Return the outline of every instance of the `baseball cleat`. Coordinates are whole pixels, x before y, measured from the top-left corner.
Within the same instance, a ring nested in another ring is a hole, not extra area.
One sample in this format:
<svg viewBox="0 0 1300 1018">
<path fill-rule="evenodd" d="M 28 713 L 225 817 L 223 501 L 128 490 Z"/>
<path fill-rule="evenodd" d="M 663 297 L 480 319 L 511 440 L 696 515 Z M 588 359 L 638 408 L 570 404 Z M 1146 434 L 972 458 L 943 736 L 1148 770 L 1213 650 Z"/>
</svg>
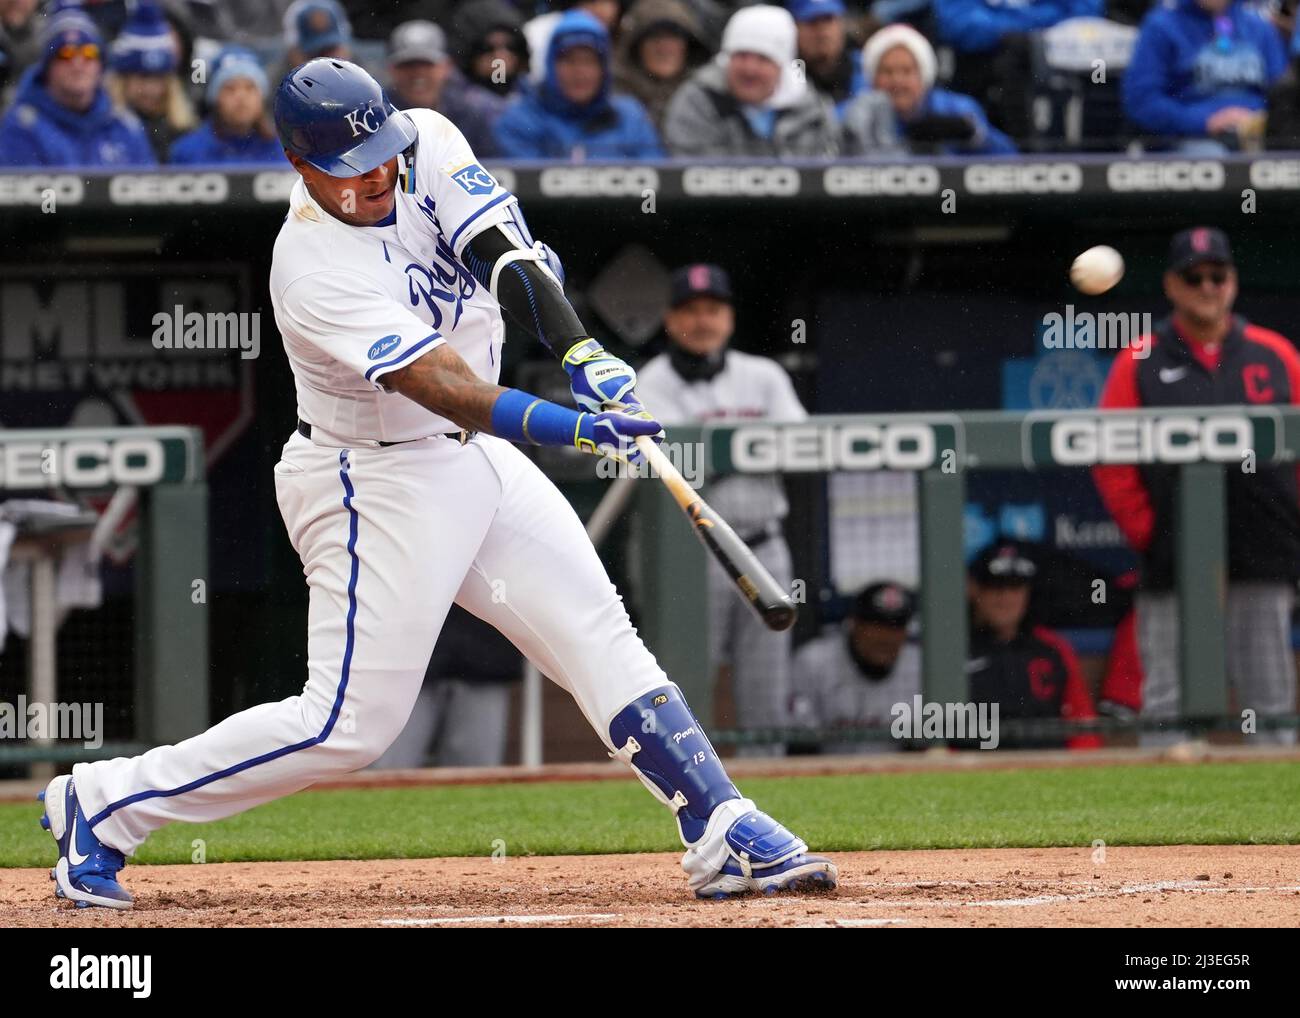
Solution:
<svg viewBox="0 0 1300 1018">
<path fill-rule="evenodd" d="M 696 891 L 696 898 L 720 900 L 752 894 L 774 895 L 780 892 L 806 893 L 831 891 L 837 887 L 837 867 L 828 857 L 812 854 L 799 854 L 778 865 L 759 872 L 751 871 L 748 875 L 744 872 L 743 861 L 733 859 L 728 861 L 714 880 Z"/>
<path fill-rule="evenodd" d="M 724 838 L 726 858 L 713 876 L 694 890 L 697 898 L 717 900 L 756 893 L 768 895 L 784 892 L 830 891 L 836 887 L 838 874 L 835 864 L 826 857 L 809 853 L 807 845 L 783 826 L 763 812 L 751 808 L 732 819 L 725 829 Z M 749 800 L 739 800 L 745 804 L 753 807 Z"/>
<path fill-rule="evenodd" d="M 56 886 L 55 896 L 73 901 L 78 908 L 97 906 L 118 909 L 130 909 L 134 898 L 116 880 L 117 873 L 126 863 L 122 853 L 100 842 L 82 817 L 71 776 L 55 777 L 38 797 L 45 807 L 40 823 L 55 838 L 60 856 L 50 875 Z"/>
</svg>

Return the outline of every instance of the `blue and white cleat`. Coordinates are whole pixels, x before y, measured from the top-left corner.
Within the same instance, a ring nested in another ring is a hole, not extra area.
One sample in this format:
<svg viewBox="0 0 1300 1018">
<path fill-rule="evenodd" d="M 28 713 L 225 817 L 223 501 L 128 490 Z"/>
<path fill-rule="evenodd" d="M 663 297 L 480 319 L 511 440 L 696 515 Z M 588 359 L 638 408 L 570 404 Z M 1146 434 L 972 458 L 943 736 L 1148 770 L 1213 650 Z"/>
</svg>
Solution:
<svg viewBox="0 0 1300 1018">
<path fill-rule="evenodd" d="M 45 806 L 40 825 L 50 832 L 58 844 L 59 858 L 50 875 L 56 884 L 56 896 L 74 901 L 78 908 L 98 906 L 116 909 L 131 909 L 134 898 L 116 881 L 117 873 L 125 864 L 124 854 L 98 841 L 82 815 L 71 776 L 63 775 L 53 779 L 38 798 Z"/>
<path fill-rule="evenodd" d="M 807 845 L 771 817 L 755 809 L 750 809 L 729 824 L 724 835 L 727 857 L 719 870 L 703 886 L 694 887 L 696 898 L 718 900 L 752 894 L 772 895 L 782 891 L 798 893 L 835 890 L 839 873 L 830 858 L 808 852 Z"/>
</svg>

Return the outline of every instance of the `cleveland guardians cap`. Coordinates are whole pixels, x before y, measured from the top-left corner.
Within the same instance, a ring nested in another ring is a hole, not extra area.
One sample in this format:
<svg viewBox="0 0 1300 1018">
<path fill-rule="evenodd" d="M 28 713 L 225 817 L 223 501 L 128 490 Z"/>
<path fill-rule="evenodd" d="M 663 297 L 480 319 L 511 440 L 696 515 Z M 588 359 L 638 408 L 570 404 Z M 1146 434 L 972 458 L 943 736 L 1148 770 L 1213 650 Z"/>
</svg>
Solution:
<svg viewBox="0 0 1300 1018">
<path fill-rule="evenodd" d="M 1196 227 L 1179 232 L 1171 240 L 1167 265 L 1168 270 L 1177 272 L 1203 262 L 1214 262 L 1232 266 L 1233 258 L 1228 236 L 1220 229 L 1209 227 Z"/>
<path fill-rule="evenodd" d="M 670 305 L 675 308 L 698 296 L 711 296 L 728 302 L 732 302 L 732 291 L 729 277 L 726 271 L 719 266 L 703 263 L 698 263 L 679 268 L 672 274 L 670 288 Z"/>
<path fill-rule="evenodd" d="M 916 610 L 916 599 L 913 592 L 899 584 L 891 582 L 876 582 L 865 587 L 856 598 L 852 614 L 855 619 L 865 622 L 873 622 L 902 628 L 907 626 Z"/>
<path fill-rule="evenodd" d="M 980 553 L 970 564 L 970 575 L 975 582 L 983 586 L 1008 586 L 1029 584 L 1037 574 L 1037 566 L 1021 545 L 1013 541 L 1001 541 L 993 544 Z"/>
</svg>

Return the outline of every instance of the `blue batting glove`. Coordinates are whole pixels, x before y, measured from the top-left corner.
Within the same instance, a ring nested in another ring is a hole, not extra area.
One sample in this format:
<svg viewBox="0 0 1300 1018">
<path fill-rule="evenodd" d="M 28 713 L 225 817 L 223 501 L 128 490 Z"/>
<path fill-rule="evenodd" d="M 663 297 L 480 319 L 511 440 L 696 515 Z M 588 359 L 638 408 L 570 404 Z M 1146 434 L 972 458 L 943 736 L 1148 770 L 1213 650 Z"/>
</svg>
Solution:
<svg viewBox="0 0 1300 1018">
<path fill-rule="evenodd" d="M 593 414 L 582 412 L 574 445 L 582 451 L 606 456 L 639 468 L 645 461 L 645 457 L 634 441 L 639 436 L 649 436 L 657 445 L 664 440 L 665 434 L 659 422 L 643 409 L 633 412 L 611 410 Z"/>
<path fill-rule="evenodd" d="M 588 338 L 573 345 L 564 355 L 562 363 L 570 378 L 572 395 L 580 408 L 596 415 L 610 407 L 642 409 L 634 391 L 636 373 L 630 365 L 605 351 L 596 340 Z"/>
</svg>

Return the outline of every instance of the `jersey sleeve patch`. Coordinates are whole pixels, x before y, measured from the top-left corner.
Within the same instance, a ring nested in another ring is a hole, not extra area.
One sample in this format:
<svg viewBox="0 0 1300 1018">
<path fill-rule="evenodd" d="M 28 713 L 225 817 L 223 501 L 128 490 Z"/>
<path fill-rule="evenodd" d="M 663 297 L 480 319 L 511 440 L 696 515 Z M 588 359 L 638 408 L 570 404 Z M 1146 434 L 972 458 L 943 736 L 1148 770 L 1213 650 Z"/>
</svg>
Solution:
<svg viewBox="0 0 1300 1018">
<path fill-rule="evenodd" d="M 496 180 L 478 163 L 461 164 L 451 163 L 444 167 L 444 170 L 461 189 L 471 196 L 479 196 L 491 194 L 497 185 Z"/>
</svg>

